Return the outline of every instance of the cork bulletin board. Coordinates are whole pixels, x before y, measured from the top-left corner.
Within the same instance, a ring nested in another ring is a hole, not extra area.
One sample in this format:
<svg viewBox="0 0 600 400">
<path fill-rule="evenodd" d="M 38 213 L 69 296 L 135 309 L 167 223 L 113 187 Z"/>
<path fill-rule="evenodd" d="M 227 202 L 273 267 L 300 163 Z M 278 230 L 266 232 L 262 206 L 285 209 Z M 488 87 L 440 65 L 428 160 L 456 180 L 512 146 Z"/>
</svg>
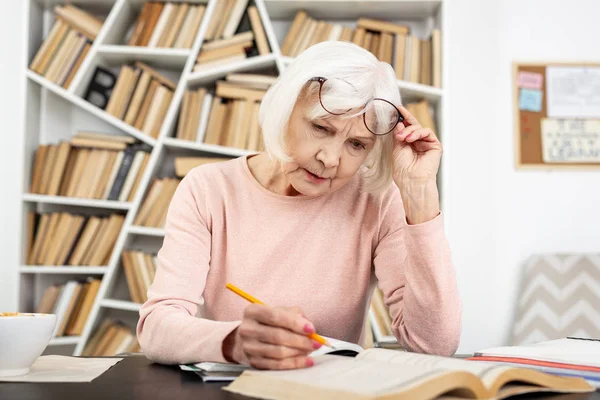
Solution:
<svg viewBox="0 0 600 400">
<path fill-rule="evenodd" d="M 513 92 L 515 128 L 515 159 L 517 168 L 529 168 L 560 169 L 565 168 L 600 169 L 600 63 L 513 63 Z"/>
</svg>

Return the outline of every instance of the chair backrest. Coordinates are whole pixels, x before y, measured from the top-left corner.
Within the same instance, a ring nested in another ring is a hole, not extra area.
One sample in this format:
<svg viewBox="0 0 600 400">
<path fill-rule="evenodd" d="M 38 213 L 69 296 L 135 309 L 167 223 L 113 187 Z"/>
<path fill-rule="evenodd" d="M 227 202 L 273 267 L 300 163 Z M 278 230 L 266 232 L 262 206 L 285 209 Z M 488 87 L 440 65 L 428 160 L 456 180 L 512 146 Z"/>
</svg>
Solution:
<svg viewBox="0 0 600 400">
<path fill-rule="evenodd" d="M 600 254 L 544 254 L 530 257 L 526 263 L 512 331 L 511 345 L 520 345 L 573 336 L 591 338 L 600 338 Z"/>
</svg>

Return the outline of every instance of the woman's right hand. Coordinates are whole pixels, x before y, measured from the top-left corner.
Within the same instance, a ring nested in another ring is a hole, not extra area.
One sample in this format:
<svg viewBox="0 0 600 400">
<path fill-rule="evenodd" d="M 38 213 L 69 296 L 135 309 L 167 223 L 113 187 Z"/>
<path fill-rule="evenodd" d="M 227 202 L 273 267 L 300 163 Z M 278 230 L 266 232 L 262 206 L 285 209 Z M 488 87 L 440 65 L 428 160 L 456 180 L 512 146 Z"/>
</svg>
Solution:
<svg viewBox="0 0 600 400">
<path fill-rule="evenodd" d="M 291 369 L 308 367 L 314 365 L 314 361 L 307 355 L 322 346 L 321 344 L 311 339 L 306 335 L 315 332 L 314 325 L 304 316 L 299 308 L 273 307 L 255 304 L 250 304 L 245 308 L 242 323 L 226 337 L 223 343 L 223 352 L 227 360 L 242 364 L 246 364 L 258 369 Z"/>
</svg>

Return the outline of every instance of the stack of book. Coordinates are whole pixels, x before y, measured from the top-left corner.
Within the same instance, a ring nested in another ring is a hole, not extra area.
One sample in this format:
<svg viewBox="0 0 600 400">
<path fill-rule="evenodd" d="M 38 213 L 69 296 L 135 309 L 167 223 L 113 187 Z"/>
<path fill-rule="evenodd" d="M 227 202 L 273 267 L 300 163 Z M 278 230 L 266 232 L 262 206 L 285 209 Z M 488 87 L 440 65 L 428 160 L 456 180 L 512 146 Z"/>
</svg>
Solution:
<svg viewBox="0 0 600 400">
<path fill-rule="evenodd" d="M 153 138 L 157 138 L 164 119 L 176 88 L 176 84 L 159 72 L 142 62 L 137 61 L 132 65 L 123 64 L 106 106 L 105 111 L 140 130 Z"/>
<path fill-rule="evenodd" d="M 152 183 L 135 219 L 133 224 L 139 226 L 164 228 L 166 217 L 169 205 L 177 187 L 181 180 L 176 178 L 155 178 Z"/>
<path fill-rule="evenodd" d="M 53 337 L 68 336 L 79 336 L 82 332 L 99 289 L 101 280 L 90 278 L 84 281 L 70 280 L 63 284 L 55 284 L 47 288 L 44 292 L 41 300 L 35 312 L 38 313 L 48 313 L 55 314 L 57 318 L 55 329 L 53 333 Z"/>
<path fill-rule="evenodd" d="M 102 322 L 99 327 L 90 338 L 85 347 L 81 355 L 84 356 L 113 356 L 121 353 L 132 352 L 140 352 L 140 347 L 136 337 L 135 330 L 127 326 L 120 321 L 106 318 Z"/>
<path fill-rule="evenodd" d="M 132 200 L 149 159 L 150 153 L 142 150 L 141 146 L 134 144 L 134 139 L 127 136 L 112 135 L 88 132 L 79 132 L 69 141 L 62 141 L 58 144 L 40 145 L 35 155 L 30 192 L 39 194 L 98 199 L 125 201 Z"/>
<path fill-rule="evenodd" d="M 127 41 L 127 45 L 132 46 L 162 47 L 169 48 L 191 48 L 204 15 L 206 6 L 202 4 L 155 2 L 153 1 L 144 4 L 133 28 L 131 35 Z"/>
<path fill-rule="evenodd" d="M 200 50 L 194 68 L 194 72 L 240 60 L 257 55 L 265 55 L 271 52 L 259 13 L 255 6 L 247 7 L 248 0 L 224 0 L 217 3 L 213 16 L 208 26 L 205 36 L 205 43 Z M 246 11 L 250 23 L 248 28 L 241 28 L 241 23 Z"/>
<path fill-rule="evenodd" d="M 205 164 L 217 162 L 221 162 L 230 160 L 230 158 L 214 157 L 175 157 L 175 175 L 180 178 L 182 178 L 194 168 Z"/>
<path fill-rule="evenodd" d="M 352 42 L 368 50 L 381 60 L 392 65 L 398 79 L 437 87 L 441 87 L 441 31 L 437 28 L 432 30 L 430 37 L 423 38 L 411 32 L 409 27 L 385 21 L 367 18 L 358 18 L 355 30 L 338 24 L 312 18 L 303 10 L 298 11 L 281 47 L 282 54 L 286 56 L 295 57 L 307 48 L 314 44 L 329 40 L 336 40 Z"/>
<path fill-rule="evenodd" d="M 128 250 L 122 252 L 122 262 L 131 300 L 136 303 L 143 304 L 147 299 L 147 292 L 154 279 L 156 268 L 156 255 L 139 251 Z"/>
<path fill-rule="evenodd" d="M 176 132 L 176 138 L 184 140 L 199 141 L 210 144 L 216 144 L 250 150 L 258 150 L 262 142 L 258 125 L 258 111 L 261 100 L 265 92 L 275 81 L 276 77 L 266 75 L 229 73 L 225 80 L 216 82 L 216 89 L 214 94 L 203 87 L 192 90 L 187 90 L 184 96 Z M 223 123 L 230 123 L 226 128 Z M 236 115 L 232 112 L 237 110 Z M 231 131 L 239 127 L 236 131 Z"/>
<path fill-rule="evenodd" d="M 584 378 L 590 385 L 600 389 L 600 337 L 592 337 L 585 333 L 585 328 L 578 330 L 583 336 L 570 336 L 562 338 L 511 346 L 494 347 L 476 351 L 473 356 L 467 359 L 486 363 L 493 362 L 508 367 L 519 367 L 537 370 L 560 376 Z"/>
<path fill-rule="evenodd" d="M 42 213 L 38 216 L 33 212 L 29 212 L 28 220 L 27 265 L 45 265 L 96 266 L 107 265 L 117 238 L 124 222 L 124 216 L 119 214 L 112 214 L 108 216 L 91 216 L 87 217 L 63 212 Z"/>
<path fill-rule="evenodd" d="M 64 6 L 56 6 L 54 10 L 56 15 L 56 19 L 48 35 L 37 52 L 29 67 L 33 71 L 45 77 L 49 80 L 63 87 L 68 88 L 102 26 L 103 22 L 90 14 L 72 5 L 68 4 Z"/>
<path fill-rule="evenodd" d="M 291 26 L 287 33 L 281 48 L 282 55 L 292 57 L 296 57 L 303 51 L 314 44 L 330 40 L 351 42 L 354 35 L 354 29 L 339 24 L 335 24 L 325 21 L 317 20 L 308 15 L 305 10 L 299 10 L 296 14 Z"/>
</svg>

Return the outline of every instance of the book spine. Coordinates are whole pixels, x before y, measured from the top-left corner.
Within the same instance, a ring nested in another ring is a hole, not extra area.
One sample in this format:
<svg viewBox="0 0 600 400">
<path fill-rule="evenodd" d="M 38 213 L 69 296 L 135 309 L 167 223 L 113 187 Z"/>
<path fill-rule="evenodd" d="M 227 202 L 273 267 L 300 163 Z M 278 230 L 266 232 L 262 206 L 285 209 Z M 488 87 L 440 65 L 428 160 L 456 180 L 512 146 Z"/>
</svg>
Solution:
<svg viewBox="0 0 600 400">
<path fill-rule="evenodd" d="M 131 166 L 133 159 L 135 155 L 135 150 L 133 146 L 126 149 L 123 158 L 122 162 L 109 195 L 108 200 L 116 201 L 118 199 L 126 177 Z"/>
</svg>

